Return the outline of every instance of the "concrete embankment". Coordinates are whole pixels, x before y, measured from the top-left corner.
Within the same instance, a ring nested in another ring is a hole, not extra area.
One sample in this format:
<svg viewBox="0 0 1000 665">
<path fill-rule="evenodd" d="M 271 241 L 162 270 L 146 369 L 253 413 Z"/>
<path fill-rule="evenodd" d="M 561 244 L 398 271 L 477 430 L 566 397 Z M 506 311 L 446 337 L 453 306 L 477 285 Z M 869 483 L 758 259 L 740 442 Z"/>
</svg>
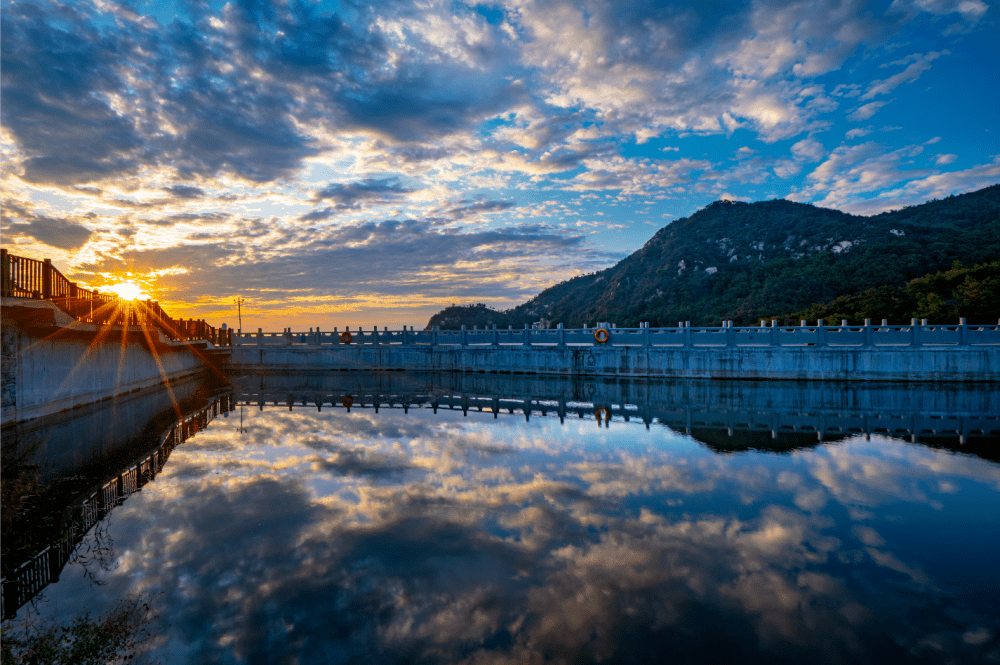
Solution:
<svg viewBox="0 0 1000 665">
<path fill-rule="evenodd" d="M 448 371 L 579 376 L 611 376 L 737 379 L 928 381 L 1000 381 L 1000 346 L 954 345 L 907 347 L 903 346 L 801 347 L 747 346 L 678 348 L 674 347 L 612 346 L 479 346 L 378 345 L 308 346 L 236 346 L 221 367 L 226 371 L 283 372 L 307 370 L 371 370 Z"/>
<path fill-rule="evenodd" d="M 2 418 L 4 425 L 50 415 L 128 394 L 157 389 L 161 386 L 203 373 L 211 366 L 199 345 L 169 341 L 157 332 L 138 328 L 106 328 L 78 322 L 47 301 L 3 298 L 2 307 Z"/>
</svg>

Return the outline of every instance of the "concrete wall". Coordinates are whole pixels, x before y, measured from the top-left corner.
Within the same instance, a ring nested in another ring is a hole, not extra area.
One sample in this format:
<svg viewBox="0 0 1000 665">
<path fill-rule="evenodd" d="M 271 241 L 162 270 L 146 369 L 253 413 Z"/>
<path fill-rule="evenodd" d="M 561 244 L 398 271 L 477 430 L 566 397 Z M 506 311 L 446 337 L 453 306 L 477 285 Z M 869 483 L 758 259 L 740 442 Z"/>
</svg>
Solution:
<svg viewBox="0 0 1000 665">
<path fill-rule="evenodd" d="M 139 329 L 102 330 L 94 325 L 77 323 L 49 302 L 4 299 L 2 334 L 2 419 L 4 424 L 40 417 L 157 386 L 205 372 L 209 364 L 195 347 L 183 343 L 172 343 L 160 336 L 150 339 Z"/>
<path fill-rule="evenodd" d="M 222 366 L 227 371 L 367 370 L 371 369 L 492 372 L 589 376 L 622 376 L 744 379 L 938 381 L 1000 381 L 1000 346 L 970 345 L 886 347 L 860 346 L 825 347 L 759 346 L 697 347 L 692 348 L 603 346 L 571 347 L 534 346 L 465 347 L 457 346 L 302 346 L 234 347 L 230 358 Z"/>
</svg>

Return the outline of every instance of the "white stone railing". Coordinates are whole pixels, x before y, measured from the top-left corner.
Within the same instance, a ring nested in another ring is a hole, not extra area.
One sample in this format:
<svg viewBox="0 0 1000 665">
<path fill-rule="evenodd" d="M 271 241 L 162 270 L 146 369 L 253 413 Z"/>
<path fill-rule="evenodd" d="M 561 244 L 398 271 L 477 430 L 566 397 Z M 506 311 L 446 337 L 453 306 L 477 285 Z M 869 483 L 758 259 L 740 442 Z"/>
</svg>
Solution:
<svg viewBox="0 0 1000 665">
<path fill-rule="evenodd" d="M 914 320 L 909 325 L 872 325 L 869 320 L 863 325 L 823 325 L 821 320 L 818 325 L 780 326 L 773 319 L 768 326 L 764 320 L 760 326 L 733 326 L 730 321 L 719 327 L 691 327 L 687 325 L 664 328 L 619 328 L 607 325 L 596 328 L 566 329 L 561 324 L 554 329 L 514 328 L 502 329 L 416 330 L 412 327 L 396 330 L 372 328 L 365 330 L 361 328 L 327 331 L 311 328 L 307 331 L 264 332 L 260 329 L 255 333 L 234 332 L 232 346 L 274 347 L 279 346 L 309 346 L 313 347 L 359 345 L 364 346 L 495 347 L 576 347 L 629 346 L 667 348 L 784 347 L 843 347 L 990 346 L 1000 345 L 1000 325 L 968 325 L 962 318 L 957 325 L 928 324 Z"/>
</svg>

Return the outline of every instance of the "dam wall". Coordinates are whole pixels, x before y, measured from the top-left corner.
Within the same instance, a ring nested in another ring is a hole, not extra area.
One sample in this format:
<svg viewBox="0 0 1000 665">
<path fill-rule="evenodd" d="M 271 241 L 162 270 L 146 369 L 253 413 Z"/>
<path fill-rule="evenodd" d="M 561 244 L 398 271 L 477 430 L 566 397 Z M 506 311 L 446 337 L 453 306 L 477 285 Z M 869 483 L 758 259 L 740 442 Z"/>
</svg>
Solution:
<svg viewBox="0 0 1000 665">
<path fill-rule="evenodd" d="M 2 418 L 4 426 L 26 420 L 54 414 L 141 391 L 153 390 L 207 371 L 211 366 L 208 344 L 170 341 L 156 330 L 137 326 L 103 326 L 77 321 L 48 301 L 11 298 L 4 298 L 2 304 Z"/>
<path fill-rule="evenodd" d="M 673 347 L 663 346 L 533 345 L 464 346 L 456 345 L 301 345 L 277 346 L 236 346 L 222 365 L 223 371 L 288 372 L 311 370 L 380 370 L 472 372 L 605 377 L 661 377 L 665 378 L 901 381 L 914 382 L 958 381 L 1000 382 L 1000 345 L 842 346 L 778 346 L 746 345 Z"/>
</svg>

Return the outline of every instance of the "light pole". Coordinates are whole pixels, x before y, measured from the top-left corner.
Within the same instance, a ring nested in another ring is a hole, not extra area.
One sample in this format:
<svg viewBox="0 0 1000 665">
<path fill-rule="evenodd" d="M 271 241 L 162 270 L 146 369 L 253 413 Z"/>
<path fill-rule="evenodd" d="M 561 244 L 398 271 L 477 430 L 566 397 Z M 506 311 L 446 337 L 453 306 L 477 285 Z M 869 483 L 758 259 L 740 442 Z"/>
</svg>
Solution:
<svg viewBox="0 0 1000 665">
<path fill-rule="evenodd" d="M 242 331 L 241 305 L 246 300 L 238 296 L 234 301 L 238 308 L 239 330 Z"/>
</svg>

